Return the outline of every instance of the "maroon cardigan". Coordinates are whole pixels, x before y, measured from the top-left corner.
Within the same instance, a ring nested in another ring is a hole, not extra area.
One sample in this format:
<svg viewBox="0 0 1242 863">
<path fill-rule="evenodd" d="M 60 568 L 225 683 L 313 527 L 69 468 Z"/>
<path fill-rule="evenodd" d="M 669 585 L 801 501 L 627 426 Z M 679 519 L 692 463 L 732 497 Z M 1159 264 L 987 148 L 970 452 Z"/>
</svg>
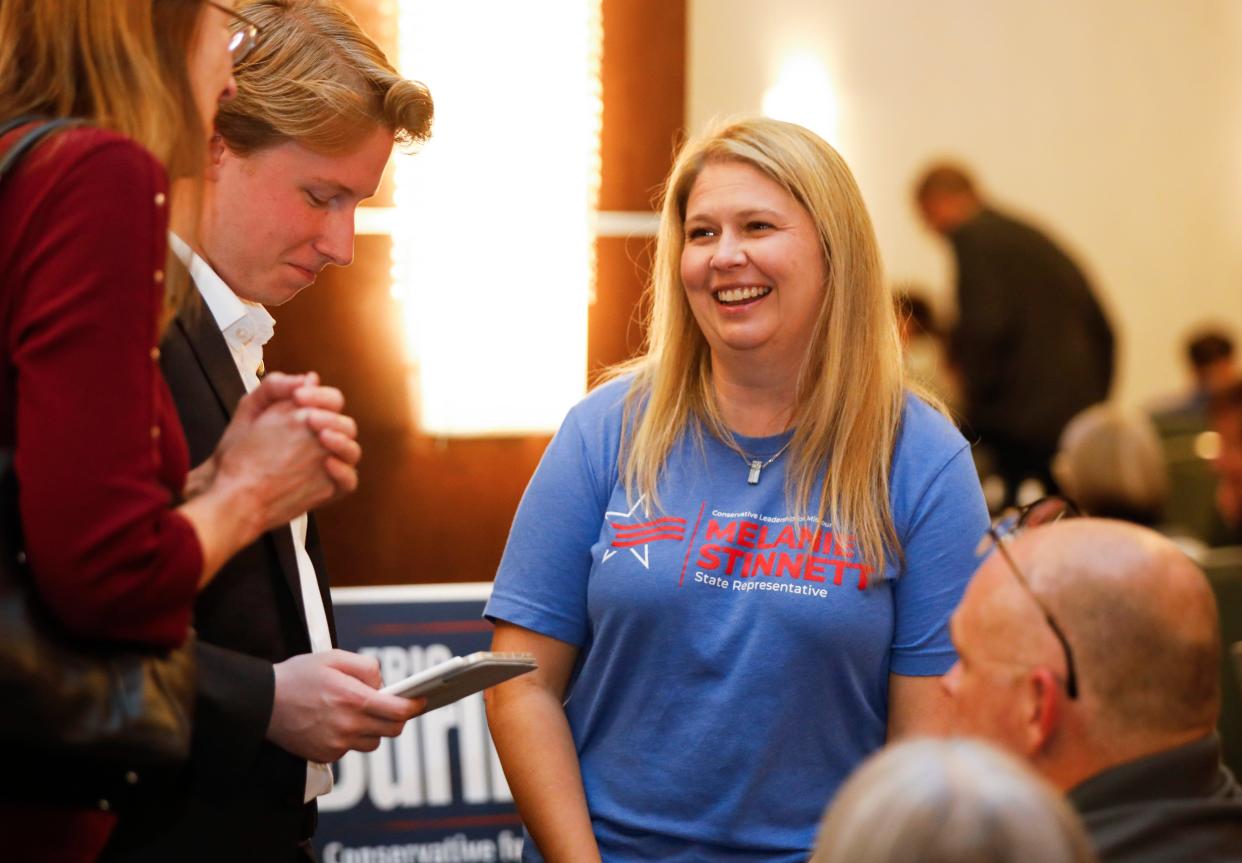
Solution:
<svg viewBox="0 0 1242 863">
<path fill-rule="evenodd" d="M 88 638 L 174 647 L 185 639 L 203 561 L 198 538 L 191 524 L 170 507 L 185 483 L 189 457 L 175 408 L 160 372 L 157 351 L 167 236 L 167 178 L 160 163 L 130 139 L 98 129 L 84 128 L 58 133 L 34 149 L 0 186 L 0 446 L 13 448 L 26 550 L 40 594 L 52 611 L 72 632 Z M 0 808 L 0 830 L 7 852 L 22 860 L 23 838 L 40 859 L 92 860 L 111 827 L 111 816 L 96 811 Z M 2 153 L 22 134 L 21 128 L 0 140 Z"/>
</svg>

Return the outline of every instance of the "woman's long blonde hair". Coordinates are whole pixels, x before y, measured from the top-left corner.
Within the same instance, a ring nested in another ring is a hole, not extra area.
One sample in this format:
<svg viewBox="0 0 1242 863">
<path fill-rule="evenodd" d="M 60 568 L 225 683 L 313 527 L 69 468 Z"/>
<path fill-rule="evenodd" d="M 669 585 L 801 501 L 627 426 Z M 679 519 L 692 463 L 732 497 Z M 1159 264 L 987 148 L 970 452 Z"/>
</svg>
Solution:
<svg viewBox="0 0 1242 863">
<path fill-rule="evenodd" d="M 120 133 L 142 145 L 164 164 L 172 177 L 198 177 L 206 159 L 206 133 L 197 110 L 187 66 L 187 55 L 204 5 L 198 0 L 6 0 L 0 7 L 0 119 L 29 115 L 80 118 L 94 125 Z M 165 308 L 170 313 L 181 306 L 188 282 L 170 277 L 166 285 Z"/>
<path fill-rule="evenodd" d="M 884 282 L 874 230 L 858 188 L 846 164 L 832 147 L 806 128 L 759 117 L 726 123 L 683 145 L 666 183 L 649 296 L 650 309 L 645 354 L 611 371 L 610 376 L 633 372 L 636 376 L 626 404 L 621 460 L 621 477 L 632 500 L 642 497 L 658 506 L 657 483 L 670 452 L 683 433 L 705 429 L 727 442 L 734 440 L 720 413 L 714 396 L 710 349 L 691 312 L 680 277 L 686 203 L 699 172 L 709 163 L 727 161 L 749 164 L 785 188 L 809 213 L 818 230 L 828 278 L 810 346 L 799 370 L 786 491 L 798 515 L 811 513 L 814 485 L 823 478 L 823 493 L 816 506 L 820 521 L 829 520 L 836 531 L 853 535 L 860 555 L 880 568 L 886 551 L 901 555 L 889 503 L 890 464 L 902 412 L 904 381 L 891 296 Z"/>
</svg>

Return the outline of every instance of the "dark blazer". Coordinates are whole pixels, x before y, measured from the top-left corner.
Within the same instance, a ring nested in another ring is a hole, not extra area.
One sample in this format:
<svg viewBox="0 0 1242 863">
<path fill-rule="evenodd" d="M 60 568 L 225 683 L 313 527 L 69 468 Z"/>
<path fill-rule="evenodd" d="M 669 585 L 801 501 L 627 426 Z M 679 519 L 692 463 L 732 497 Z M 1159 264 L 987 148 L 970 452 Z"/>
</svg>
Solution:
<svg viewBox="0 0 1242 863">
<path fill-rule="evenodd" d="M 1107 397 L 1113 375 L 1115 335 L 1083 272 L 1061 248 L 1034 227 L 991 209 L 985 209 L 950 235 L 958 267 L 959 320 L 951 350 L 963 376 L 969 424 L 986 439 L 993 434 L 1028 448 L 1053 452 L 1063 426 L 1079 411 Z"/>
<path fill-rule="evenodd" d="M 1242 860 L 1242 789 L 1222 761 L 1219 739 L 1214 733 L 1205 738 L 1108 769 L 1070 790 L 1067 797 L 1080 815 L 1102 863 L 1165 863 L 1169 861 L 1194 861 L 1198 863 L 1237 863 Z"/>
<path fill-rule="evenodd" d="M 120 861 L 268 861 L 304 859 L 296 846 L 314 830 L 315 804 L 303 804 L 307 762 L 264 740 L 274 696 L 273 664 L 310 650 L 291 529 L 282 526 L 237 554 L 198 597 L 193 620 L 198 634 L 199 683 L 192 754 L 186 771 L 155 784 L 141 806 L 125 814 L 104 859 Z M 184 427 L 193 464 L 200 464 L 212 454 L 245 390 L 223 336 L 209 310 L 201 302 L 175 319 L 161 342 L 161 364 Z M 317 573 L 332 636 L 336 640 L 324 564 L 312 516 L 306 546 Z"/>
</svg>

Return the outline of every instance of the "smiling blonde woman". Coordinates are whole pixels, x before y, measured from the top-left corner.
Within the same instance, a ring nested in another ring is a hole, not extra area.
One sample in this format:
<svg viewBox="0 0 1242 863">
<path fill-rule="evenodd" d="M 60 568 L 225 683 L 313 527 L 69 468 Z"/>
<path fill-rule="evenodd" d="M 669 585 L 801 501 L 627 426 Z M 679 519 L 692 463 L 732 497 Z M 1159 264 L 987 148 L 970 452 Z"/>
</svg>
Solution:
<svg viewBox="0 0 1242 863">
<path fill-rule="evenodd" d="M 526 860 L 806 860 L 822 806 L 855 764 L 891 736 L 938 725 L 942 704 L 936 678 L 954 662 L 945 624 L 975 564 L 974 549 L 987 521 L 966 442 L 939 412 L 904 386 L 891 298 L 883 283 L 875 237 L 859 190 L 839 154 L 811 132 L 791 124 L 756 118 L 719 126 L 682 148 L 666 186 L 651 289 L 647 349 L 570 412 L 530 483 L 514 523 L 486 614 L 496 622 L 495 649 L 533 651 L 541 670 L 490 692 L 489 723 L 528 833 Z"/>
</svg>

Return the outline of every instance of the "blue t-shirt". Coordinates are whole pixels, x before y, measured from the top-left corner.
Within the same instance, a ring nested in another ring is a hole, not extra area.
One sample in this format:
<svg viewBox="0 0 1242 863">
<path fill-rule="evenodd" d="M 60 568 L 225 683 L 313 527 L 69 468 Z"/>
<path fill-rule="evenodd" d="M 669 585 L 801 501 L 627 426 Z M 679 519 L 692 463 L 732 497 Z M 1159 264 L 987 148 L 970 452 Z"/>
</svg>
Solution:
<svg viewBox="0 0 1242 863">
<path fill-rule="evenodd" d="M 747 484 L 748 466 L 736 451 L 710 435 L 687 434 L 671 452 L 659 485 L 660 509 L 646 512 L 642 501 L 628 501 L 617 471 L 622 412 L 630 378 L 600 386 L 570 412 L 530 482 L 515 518 L 486 614 L 580 647 L 565 707 L 576 745 L 593 826 L 605 861 L 805 861 L 825 805 L 858 762 L 885 741 L 889 675 L 942 675 L 955 660 L 946 625 L 976 564 L 975 549 L 988 518 L 967 444 L 951 423 L 912 395 L 907 398 L 891 469 L 890 502 L 905 562 L 860 560 L 851 539 L 812 519 L 796 520 L 785 496 L 786 453 L 763 469 L 758 485 Z M 765 461 L 789 440 L 790 434 L 737 440 L 744 452 Z M 528 838 L 524 860 L 542 859 Z"/>
</svg>

